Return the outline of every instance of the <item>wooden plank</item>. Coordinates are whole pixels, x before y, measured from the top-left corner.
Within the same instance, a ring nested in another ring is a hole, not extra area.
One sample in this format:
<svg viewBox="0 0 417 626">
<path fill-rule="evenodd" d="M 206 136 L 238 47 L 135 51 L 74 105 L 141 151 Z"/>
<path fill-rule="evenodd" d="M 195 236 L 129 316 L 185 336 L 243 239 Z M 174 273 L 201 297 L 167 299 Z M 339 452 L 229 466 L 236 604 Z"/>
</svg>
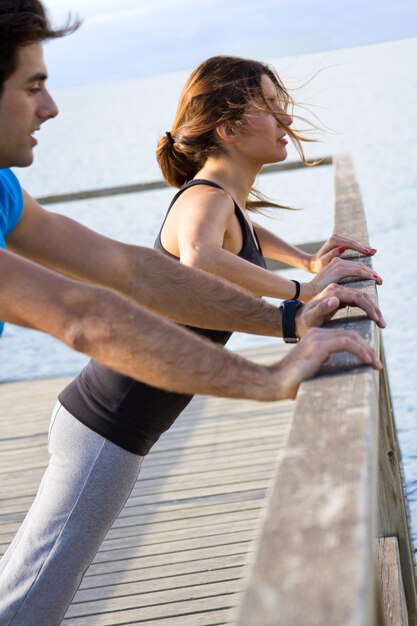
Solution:
<svg viewBox="0 0 417 626">
<path fill-rule="evenodd" d="M 211 570 L 187 574 L 164 577 L 159 576 L 155 584 L 155 579 L 140 581 L 120 583 L 119 585 L 111 585 L 80 590 L 77 594 L 77 599 L 73 602 L 72 607 L 80 606 L 79 604 L 96 600 L 109 600 L 109 598 L 137 595 L 150 592 L 155 592 L 156 586 L 159 591 L 178 589 L 184 589 L 192 586 L 215 582 L 218 583 L 229 580 L 238 580 L 242 578 L 243 572 L 243 565 L 221 569 Z"/>
<path fill-rule="evenodd" d="M 126 547 L 116 548 L 109 549 L 107 545 L 103 546 L 94 559 L 93 564 L 108 563 L 136 558 L 151 555 L 157 556 L 161 555 L 165 557 L 169 554 L 174 559 L 180 559 L 184 558 L 184 553 L 190 551 L 197 553 L 198 550 L 206 550 L 223 546 L 227 546 L 227 549 L 235 544 L 239 545 L 245 542 L 250 542 L 253 538 L 255 530 L 252 525 L 248 529 L 237 531 L 231 531 L 203 537 L 199 536 L 154 543 L 151 539 L 142 541 L 134 536 L 133 540 L 127 539 L 125 541 Z"/>
<path fill-rule="evenodd" d="M 203 611 L 197 614 L 195 613 L 190 616 L 185 615 L 164 617 L 160 617 L 156 623 L 151 617 L 150 621 L 146 620 L 140 622 L 141 626 L 211 626 L 224 625 L 229 623 L 230 613 L 230 609 L 219 609 L 213 610 L 207 611 Z M 94 619 L 89 622 L 84 622 L 85 626 L 95 626 L 96 623 Z M 111 626 L 120 626 L 121 622 L 113 622 Z M 71 621 L 71 625 L 76 626 L 80 624 L 76 621 Z M 139 623 L 135 621 L 127 623 L 131 624 L 135 624 Z"/>
<path fill-rule="evenodd" d="M 94 575 L 89 569 L 73 602 L 78 603 L 78 595 L 87 590 L 92 593 L 105 587 L 111 588 L 110 594 L 104 596 L 108 598 L 113 597 L 118 593 L 120 586 L 131 583 L 140 584 L 148 582 L 157 587 L 160 580 L 172 579 L 174 583 L 181 580 L 183 576 L 198 576 L 208 572 L 220 572 L 230 567 L 245 567 L 248 560 L 248 552 L 240 550 L 240 552 L 217 555 L 206 558 L 191 560 L 179 567 L 177 563 L 156 564 L 146 568 L 136 567 L 130 562 L 130 567 L 110 572 L 100 572 Z M 118 588 L 113 591 L 114 587 Z"/>
<path fill-rule="evenodd" d="M 142 626 L 148 624 L 155 626 L 212 626 L 229 623 L 231 612 L 238 598 L 234 599 L 234 595 L 222 595 L 212 599 L 210 603 L 207 599 L 154 607 L 121 611 L 87 617 L 64 619 L 61 624 L 71 626 L 122 626 L 130 624 L 135 625 L 139 624 Z"/>
<path fill-rule="evenodd" d="M 156 578 L 160 567 L 176 564 L 174 571 L 178 574 L 192 572 L 194 560 L 201 568 L 201 563 L 205 560 L 205 567 L 210 568 L 211 563 L 217 563 L 218 559 L 225 556 L 240 556 L 244 562 L 251 548 L 253 537 L 249 537 L 245 540 L 228 544 L 218 545 L 207 547 L 193 547 L 192 551 L 188 550 L 167 553 L 160 550 L 158 554 L 156 550 L 144 548 L 139 556 L 131 555 L 127 558 L 118 560 L 108 561 L 102 563 L 94 562 L 90 566 L 86 576 L 100 576 L 100 580 L 106 581 L 102 584 L 109 584 L 109 580 L 113 581 L 118 573 L 139 569 L 144 571 L 147 576 Z M 121 579 L 126 580 L 123 574 Z"/>
<path fill-rule="evenodd" d="M 238 538 L 240 532 L 253 532 L 254 526 L 254 520 L 259 519 L 257 514 L 242 520 L 233 519 L 229 524 L 223 520 L 221 524 L 198 526 L 193 529 L 189 528 L 183 529 L 170 529 L 164 532 L 147 532 L 144 530 L 130 534 L 124 533 L 121 537 L 105 540 L 102 545 L 102 555 L 108 554 L 107 552 L 137 547 L 140 542 L 141 547 L 145 545 L 152 545 L 163 544 L 164 548 L 166 543 L 185 542 L 191 539 L 201 540 L 209 539 L 215 541 L 218 536 L 223 537 L 228 535 L 237 533 Z"/>
<path fill-rule="evenodd" d="M 66 615 L 66 618 L 85 617 L 98 615 L 103 612 L 104 607 L 106 613 L 114 611 L 119 612 L 128 609 L 138 609 L 142 612 L 145 607 L 152 607 L 181 602 L 187 604 L 191 601 L 212 598 L 226 594 L 235 594 L 241 590 L 242 583 L 239 577 L 234 579 L 210 582 L 206 582 L 202 585 L 190 585 L 184 588 L 181 587 L 167 590 L 156 589 L 138 594 L 137 590 L 134 594 L 127 596 L 118 596 L 106 599 L 105 602 L 98 600 L 79 602 L 71 606 Z"/>
<path fill-rule="evenodd" d="M 381 373 L 380 418 L 379 461 L 378 506 L 378 537 L 396 536 L 398 541 L 401 569 L 406 598 L 409 623 L 413 626 L 417 626 L 417 599 L 414 554 L 412 549 L 408 507 L 403 488 L 404 481 L 402 473 L 400 451 L 396 432 L 395 421 L 392 407 L 386 370 Z"/>
<path fill-rule="evenodd" d="M 380 588 L 385 626 L 409 626 L 407 608 L 401 571 L 401 565 L 397 537 L 385 537 L 377 540 L 377 561 L 379 576 Z"/>
</svg>

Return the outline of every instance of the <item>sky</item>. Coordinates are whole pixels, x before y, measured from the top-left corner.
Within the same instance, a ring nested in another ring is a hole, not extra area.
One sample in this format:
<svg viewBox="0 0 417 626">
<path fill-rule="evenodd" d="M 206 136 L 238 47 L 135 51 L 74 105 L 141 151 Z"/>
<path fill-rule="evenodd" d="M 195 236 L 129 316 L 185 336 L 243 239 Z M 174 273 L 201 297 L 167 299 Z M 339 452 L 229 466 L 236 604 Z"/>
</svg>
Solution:
<svg viewBox="0 0 417 626">
<path fill-rule="evenodd" d="M 417 0 L 291 0 L 160 0 L 44 0 L 53 23 L 60 25 L 71 15 L 81 17 L 82 25 L 74 35 L 47 44 L 45 53 L 50 75 L 50 86 L 60 87 L 161 74 L 193 68 L 204 59 L 216 54 L 230 54 L 254 57 L 263 60 L 380 43 L 417 36 Z"/>
</svg>

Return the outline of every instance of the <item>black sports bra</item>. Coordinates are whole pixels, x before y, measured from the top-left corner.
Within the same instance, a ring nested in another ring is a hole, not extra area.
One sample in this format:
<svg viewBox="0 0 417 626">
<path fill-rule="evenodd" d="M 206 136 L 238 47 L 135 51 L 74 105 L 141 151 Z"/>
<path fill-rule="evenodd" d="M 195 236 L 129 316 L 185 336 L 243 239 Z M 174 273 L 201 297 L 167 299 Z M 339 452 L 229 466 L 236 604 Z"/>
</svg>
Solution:
<svg viewBox="0 0 417 626">
<path fill-rule="evenodd" d="M 233 198 L 235 214 L 241 227 L 243 240 L 242 247 L 237 256 L 262 267 L 266 269 L 266 264 L 256 232 L 252 233 L 248 223 L 242 211 Z M 170 211 L 175 202 L 184 191 L 189 188 L 198 185 L 205 185 L 220 189 L 224 189 L 219 185 L 211 181 L 203 179 L 194 179 L 184 184 L 174 197 L 169 206 L 163 223 L 154 244 L 154 248 L 177 260 L 179 258 L 167 251 L 163 246 L 161 240 L 161 234 L 167 218 Z"/>
</svg>

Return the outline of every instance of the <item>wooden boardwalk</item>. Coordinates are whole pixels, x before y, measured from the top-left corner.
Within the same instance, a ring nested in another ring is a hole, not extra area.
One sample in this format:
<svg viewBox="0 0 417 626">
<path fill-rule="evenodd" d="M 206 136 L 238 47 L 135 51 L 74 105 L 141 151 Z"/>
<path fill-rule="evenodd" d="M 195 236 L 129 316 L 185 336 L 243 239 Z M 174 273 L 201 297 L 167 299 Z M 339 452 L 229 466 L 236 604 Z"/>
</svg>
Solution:
<svg viewBox="0 0 417 626">
<path fill-rule="evenodd" d="M 161 439 L 146 459 L 132 494 L 89 569 L 63 623 L 67 626 L 113 626 L 127 624 L 178 626 L 210 626 L 233 623 L 236 606 L 240 600 L 264 502 L 279 454 L 285 443 L 291 421 L 293 402 L 265 403 L 196 397 L 172 428 Z M 0 386 L 0 555 L 4 552 L 32 501 L 47 462 L 46 442 L 49 419 L 58 392 L 68 380 L 62 378 L 16 383 L 5 383 Z M 289 348 L 283 344 L 244 352 L 246 356 L 262 362 L 277 360 Z"/>
</svg>

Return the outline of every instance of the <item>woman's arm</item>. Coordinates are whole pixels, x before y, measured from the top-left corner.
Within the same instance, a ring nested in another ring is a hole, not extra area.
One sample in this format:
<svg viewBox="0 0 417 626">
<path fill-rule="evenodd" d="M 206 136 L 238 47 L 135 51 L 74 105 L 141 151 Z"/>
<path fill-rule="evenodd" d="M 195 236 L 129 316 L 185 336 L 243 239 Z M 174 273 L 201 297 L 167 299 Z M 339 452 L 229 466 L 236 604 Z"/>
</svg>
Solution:
<svg viewBox="0 0 417 626">
<path fill-rule="evenodd" d="M 263 253 L 266 258 L 282 261 L 282 262 L 306 271 L 310 271 L 309 263 L 310 264 L 311 255 L 292 245 L 286 242 L 273 233 L 257 223 L 253 223 L 254 228 L 258 237 Z"/>
<path fill-rule="evenodd" d="M 255 229 L 265 256 L 265 257 L 281 261 L 290 265 L 313 273 L 317 273 L 327 266 L 333 258 L 339 257 L 348 249 L 356 251 L 367 256 L 372 256 L 376 253 L 375 249 L 363 245 L 355 241 L 337 234 L 332 235 L 315 254 L 309 254 L 287 243 L 274 234 L 258 224 L 254 224 Z"/>
<path fill-rule="evenodd" d="M 182 263 L 212 273 L 238 285 L 257 296 L 266 296 L 283 299 L 293 298 L 295 291 L 295 287 L 292 281 L 253 264 L 237 256 L 243 240 L 237 238 L 233 203 L 228 194 L 219 190 L 201 191 L 194 188 L 181 196 L 177 202 L 177 232 L 178 252 Z M 355 276 L 360 279 L 377 280 L 376 272 L 362 264 L 337 258 L 333 260 L 316 276 L 310 282 L 301 284 L 300 299 L 308 301 L 328 285 L 343 278 Z M 298 250 L 289 246 L 285 250 L 295 258 L 298 254 L 290 250 Z M 167 238 L 173 241 L 172 231 L 168 233 Z M 165 228 L 169 231 L 170 227 L 168 222 Z"/>
</svg>

